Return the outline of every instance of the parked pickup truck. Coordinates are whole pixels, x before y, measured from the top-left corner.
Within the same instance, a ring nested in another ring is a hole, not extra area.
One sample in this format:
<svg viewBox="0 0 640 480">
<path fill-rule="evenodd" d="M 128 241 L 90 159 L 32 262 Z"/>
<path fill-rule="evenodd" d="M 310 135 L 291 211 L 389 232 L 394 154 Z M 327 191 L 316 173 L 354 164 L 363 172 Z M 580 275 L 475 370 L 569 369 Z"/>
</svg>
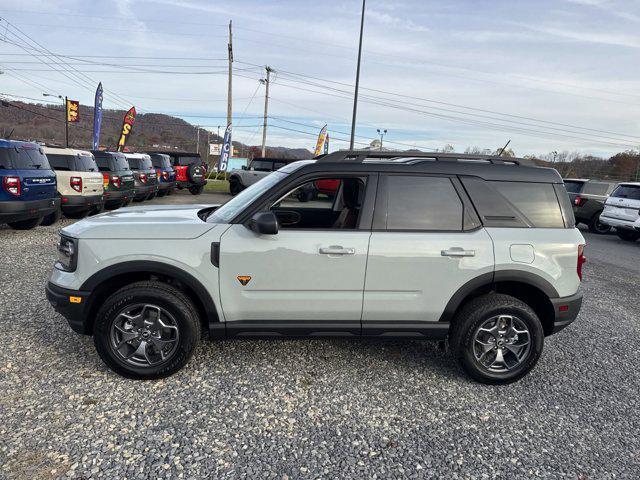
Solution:
<svg viewBox="0 0 640 480">
<path fill-rule="evenodd" d="M 240 169 L 235 169 L 230 172 L 229 177 L 229 186 L 231 195 L 236 195 L 249 186 L 289 163 L 295 161 L 290 159 L 257 157 L 252 160 L 248 166 L 244 166 Z"/>
<path fill-rule="evenodd" d="M 601 234 L 609 232 L 611 227 L 600 220 L 601 214 L 604 208 L 605 202 L 617 184 L 614 182 L 601 181 L 585 179 L 564 179 L 566 189 L 572 204 L 576 223 L 582 223 L 586 225 L 592 233 Z"/>
</svg>

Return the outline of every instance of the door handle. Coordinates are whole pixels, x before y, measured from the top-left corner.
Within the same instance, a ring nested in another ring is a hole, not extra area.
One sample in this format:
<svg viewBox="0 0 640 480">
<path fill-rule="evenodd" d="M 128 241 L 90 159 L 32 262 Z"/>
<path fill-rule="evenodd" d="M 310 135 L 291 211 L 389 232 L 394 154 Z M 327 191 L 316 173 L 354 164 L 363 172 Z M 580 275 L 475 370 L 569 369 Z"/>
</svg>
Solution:
<svg viewBox="0 0 640 480">
<path fill-rule="evenodd" d="M 453 247 L 446 250 L 441 250 L 441 256 L 456 257 L 471 257 L 475 256 L 475 250 L 465 250 L 459 247 Z"/>
<path fill-rule="evenodd" d="M 319 252 L 320 254 L 337 255 L 355 255 L 355 248 L 345 248 L 341 246 L 330 246 L 328 247 L 320 247 Z"/>
</svg>

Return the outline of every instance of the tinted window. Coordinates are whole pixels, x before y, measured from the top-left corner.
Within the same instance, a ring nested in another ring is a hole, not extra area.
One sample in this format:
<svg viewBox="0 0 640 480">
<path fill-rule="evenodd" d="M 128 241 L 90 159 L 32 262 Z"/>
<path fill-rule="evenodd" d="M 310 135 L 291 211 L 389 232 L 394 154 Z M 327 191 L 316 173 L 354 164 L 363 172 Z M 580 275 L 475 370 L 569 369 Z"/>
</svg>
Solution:
<svg viewBox="0 0 640 480">
<path fill-rule="evenodd" d="M 130 170 L 130 167 L 128 162 L 125 156 L 120 154 L 121 155 L 114 155 L 112 158 L 112 168 L 114 171 L 129 170 Z"/>
<path fill-rule="evenodd" d="M 565 181 L 564 184 L 567 191 L 567 192 L 572 193 L 580 193 L 581 190 L 584 183 L 582 182 L 569 181 Z"/>
<path fill-rule="evenodd" d="M 27 169 L 50 169 L 50 166 L 46 156 L 41 151 L 39 148 L 32 147 L 22 148 L 6 148 L 0 149 L 0 168 Z"/>
<path fill-rule="evenodd" d="M 259 160 L 257 161 L 252 161 L 251 164 L 250 168 L 251 170 L 262 171 L 272 171 L 273 166 L 273 162 L 269 161 L 265 161 Z"/>
<path fill-rule="evenodd" d="M 75 168 L 77 171 L 88 172 L 94 172 L 98 171 L 98 166 L 97 168 L 96 162 L 93 156 L 85 155 L 77 155 L 75 158 Z"/>
<path fill-rule="evenodd" d="M 462 230 L 463 207 L 461 201 L 452 184 L 448 178 L 412 176 L 387 176 L 387 230 Z"/>
<path fill-rule="evenodd" d="M 109 161 L 108 157 L 98 157 L 94 160 L 96 160 L 96 164 L 98 165 L 99 171 L 110 171 L 109 162 Z"/>
<path fill-rule="evenodd" d="M 495 189 L 502 195 L 524 215 L 530 222 L 533 226 L 541 228 L 564 228 L 564 222 L 559 203 L 552 184 L 513 182 L 491 182 Z"/>
<path fill-rule="evenodd" d="M 633 199 L 634 200 L 640 200 L 640 186 L 626 185 L 619 185 L 611 195 L 612 197 Z"/>
<path fill-rule="evenodd" d="M 56 170 L 67 171 L 71 170 L 73 163 L 73 157 L 74 156 L 70 155 L 48 154 L 47 157 L 51 166 Z"/>
<path fill-rule="evenodd" d="M 169 156 L 167 155 L 153 155 L 152 158 L 152 163 L 154 167 L 159 168 L 166 169 L 170 169 L 171 165 Z"/>
<path fill-rule="evenodd" d="M 182 157 L 178 157 L 176 161 L 176 165 L 185 166 L 193 164 L 201 164 L 202 162 L 201 158 L 197 156 L 180 156 Z"/>
<path fill-rule="evenodd" d="M 596 195 L 603 195 L 601 196 L 607 195 L 612 188 L 612 184 L 604 182 L 587 182 L 584 187 L 581 193 L 585 194 Z"/>
</svg>

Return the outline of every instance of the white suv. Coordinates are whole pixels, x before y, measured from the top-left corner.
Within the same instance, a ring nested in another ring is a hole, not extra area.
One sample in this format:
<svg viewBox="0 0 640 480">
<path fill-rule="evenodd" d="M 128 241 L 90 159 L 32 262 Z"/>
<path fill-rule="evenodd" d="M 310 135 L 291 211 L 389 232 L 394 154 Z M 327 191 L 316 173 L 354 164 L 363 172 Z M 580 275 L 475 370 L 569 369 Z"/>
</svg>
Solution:
<svg viewBox="0 0 640 480">
<path fill-rule="evenodd" d="M 189 360 L 203 327 L 212 339 L 255 336 L 335 336 L 424 339 L 448 339 L 453 355 L 469 375 L 485 383 L 507 383 L 519 379 L 535 365 L 541 353 L 545 336 L 563 329 L 577 317 L 582 299 L 580 287 L 584 239 L 575 227 L 571 205 L 558 172 L 526 165 L 524 160 L 472 155 L 357 151 L 332 153 L 320 159 L 293 163 L 259 181 L 222 206 L 195 205 L 134 207 L 81 221 L 61 230 L 60 254 L 46 289 L 49 301 L 79 333 L 93 335 L 98 353 L 113 370 L 131 378 L 157 378 L 173 374 Z M 321 179 L 339 183 L 336 192 L 301 204 L 297 199 L 297 190 Z"/>
<path fill-rule="evenodd" d="M 606 201 L 604 209 L 600 217 L 601 222 L 606 225 L 616 228 L 617 235 L 622 239 L 628 241 L 637 241 L 640 237 L 640 183 L 636 182 L 620 183 Z"/>
</svg>

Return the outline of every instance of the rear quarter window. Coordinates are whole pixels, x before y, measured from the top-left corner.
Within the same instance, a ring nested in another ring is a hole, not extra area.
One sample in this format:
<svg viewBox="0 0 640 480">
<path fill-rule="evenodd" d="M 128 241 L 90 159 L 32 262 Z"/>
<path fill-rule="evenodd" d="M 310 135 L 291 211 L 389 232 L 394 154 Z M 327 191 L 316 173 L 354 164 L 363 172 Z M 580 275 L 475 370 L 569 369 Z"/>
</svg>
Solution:
<svg viewBox="0 0 640 480">
<path fill-rule="evenodd" d="M 489 183 L 511 204 L 520 212 L 525 216 L 534 227 L 543 228 L 564 228 L 565 224 L 559 202 L 554 189 L 553 184 L 545 183 L 503 182 L 494 181 Z"/>
</svg>

